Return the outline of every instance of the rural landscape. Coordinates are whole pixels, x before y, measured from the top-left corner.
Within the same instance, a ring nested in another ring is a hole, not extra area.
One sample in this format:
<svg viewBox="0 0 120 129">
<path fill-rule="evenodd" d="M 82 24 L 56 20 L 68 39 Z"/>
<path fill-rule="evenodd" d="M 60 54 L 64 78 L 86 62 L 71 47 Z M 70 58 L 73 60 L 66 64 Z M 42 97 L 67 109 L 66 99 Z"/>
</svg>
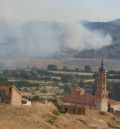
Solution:
<svg viewBox="0 0 120 129">
<path fill-rule="evenodd" d="M 102 1 L 94 0 L 90 1 L 86 0 L 63 0 L 59 1 L 53 0 L 34 0 L 20 0 L 3 0 L 5 1 L 0 0 L 0 129 L 120 129 L 120 16 L 118 12 L 120 11 L 120 2 L 111 0 L 107 1 L 101 0 Z"/>
<path fill-rule="evenodd" d="M 93 60 L 87 59 L 69 59 L 69 62 L 65 60 L 59 61 L 51 59 L 41 59 L 37 59 L 38 63 L 36 63 L 36 66 L 29 62 L 22 64 L 24 62 L 19 63 L 17 68 L 14 67 L 6 69 L 1 69 L 0 76 L 0 84 L 5 85 L 9 84 L 11 85 L 15 85 L 22 94 L 22 98 L 29 100 L 33 104 L 28 106 L 23 104 L 23 106 L 12 106 L 4 104 L 0 104 L 0 113 L 1 113 L 0 117 L 1 121 L 0 126 L 4 129 L 31 129 L 35 128 L 42 129 L 56 129 L 60 128 L 64 129 L 68 128 L 71 129 L 76 128 L 74 129 L 79 129 L 79 127 L 84 129 L 95 128 L 101 129 L 106 128 L 120 128 L 119 115 L 114 116 L 114 114 L 105 112 L 101 112 L 97 110 L 93 110 L 92 114 L 87 113 L 86 115 L 78 115 L 70 114 L 66 113 L 63 107 L 61 105 L 60 107 L 56 105 L 58 102 L 60 100 L 70 93 L 73 88 L 77 87 L 81 87 L 86 90 L 86 94 L 90 95 L 95 94 L 97 83 L 97 77 L 96 77 L 98 70 L 97 70 L 100 65 L 101 60 L 97 60 L 96 65 Z M 109 98 L 114 99 L 120 102 L 120 71 L 118 71 L 119 67 L 115 67 L 118 69 L 114 69 L 114 65 L 111 65 L 111 67 L 108 67 L 107 74 L 107 89 L 109 94 Z M 109 65 L 110 60 L 105 59 L 105 66 Z M 112 63 L 115 64 L 112 60 Z"/>
</svg>

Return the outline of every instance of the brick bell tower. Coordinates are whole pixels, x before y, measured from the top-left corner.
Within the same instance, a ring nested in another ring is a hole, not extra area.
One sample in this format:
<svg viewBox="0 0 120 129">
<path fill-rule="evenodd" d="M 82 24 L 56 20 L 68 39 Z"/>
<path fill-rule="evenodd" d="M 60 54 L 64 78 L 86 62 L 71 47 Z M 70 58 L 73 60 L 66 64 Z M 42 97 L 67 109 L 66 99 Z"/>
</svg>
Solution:
<svg viewBox="0 0 120 129">
<path fill-rule="evenodd" d="M 106 86 L 107 88 L 106 79 L 106 72 L 104 66 L 103 59 L 102 57 L 101 67 L 99 69 L 98 76 L 97 85 L 97 89 L 95 94 L 96 98 L 95 105 L 96 103 L 96 109 L 103 111 L 106 111 L 107 113 L 108 109 L 108 94 L 107 90 Z"/>
</svg>

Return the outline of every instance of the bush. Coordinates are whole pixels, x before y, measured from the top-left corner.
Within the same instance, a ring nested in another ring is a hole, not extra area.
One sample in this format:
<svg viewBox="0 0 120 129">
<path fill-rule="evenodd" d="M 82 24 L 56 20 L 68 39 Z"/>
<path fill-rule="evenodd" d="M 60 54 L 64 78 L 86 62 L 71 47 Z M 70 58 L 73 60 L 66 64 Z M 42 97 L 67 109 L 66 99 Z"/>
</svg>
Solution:
<svg viewBox="0 0 120 129">
<path fill-rule="evenodd" d="M 53 114 L 59 116 L 60 114 L 59 110 L 53 110 Z"/>
<path fill-rule="evenodd" d="M 55 117 L 54 115 L 52 118 L 48 120 L 48 124 L 49 123 L 53 125 L 57 119 L 56 115 Z"/>
<path fill-rule="evenodd" d="M 91 66 L 89 65 L 85 65 L 84 70 L 86 72 L 91 72 L 92 70 Z"/>
<path fill-rule="evenodd" d="M 58 105 L 58 109 L 60 113 L 66 113 L 65 107 L 61 105 Z"/>
</svg>

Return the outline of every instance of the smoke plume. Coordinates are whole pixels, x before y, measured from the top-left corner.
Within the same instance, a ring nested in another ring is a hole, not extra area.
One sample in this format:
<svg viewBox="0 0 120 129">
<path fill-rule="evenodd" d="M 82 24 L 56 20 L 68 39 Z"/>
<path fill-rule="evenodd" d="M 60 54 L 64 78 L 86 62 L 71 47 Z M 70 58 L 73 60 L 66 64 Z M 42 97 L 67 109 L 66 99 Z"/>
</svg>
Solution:
<svg viewBox="0 0 120 129">
<path fill-rule="evenodd" d="M 111 44 L 112 39 L 110 35 L 104 35 L 101 33 L 96 31 L 94 33 L 88 30 L 79 23 L 64 23 L 43 21 L 39 21 L 35 22 L 36 21 L 32 21 L 30 22 L 23 23 L 19 24 L 15 24 L 6 22 L 0 22 L 0 58 L 11 58 L 36 57 L 49 57 L 53 56 L 57 53 L 58 55 L 62 53 L 62 48 L 80 51 L 84 49 L 98 49 L 104 46 Z"/>
</svg>

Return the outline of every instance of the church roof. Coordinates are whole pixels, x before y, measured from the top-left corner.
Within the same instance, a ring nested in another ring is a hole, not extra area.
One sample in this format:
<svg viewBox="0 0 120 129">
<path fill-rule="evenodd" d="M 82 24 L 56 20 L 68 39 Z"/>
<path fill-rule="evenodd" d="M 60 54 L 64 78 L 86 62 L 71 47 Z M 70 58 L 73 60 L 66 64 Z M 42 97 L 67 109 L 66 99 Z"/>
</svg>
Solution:
<svg viewBox="0 0 120 129">
<path fill-rule="evenodd" d="M 79 96 L 73 96 L 69 95 L 69 96 L 64 97 L 62 101 L 62 102 L 72 104 L 80 104 L 88 106 L 95 106 L 96 104 L 95 103 L 96 97 L 94 96 L 89 96 L 85 95 Z M 111 106 L 119 105 L 120 103 L 120 101 L 112 100 L 113 99 L 108 99 L 108 102 L 110 105 Z"/>
<path fill-rule="evenodd" d="M 95 106 L 95 96 L 89 96 L 84 95 L 80 96 L 69 96 L 63 97 L 65 98 L 61 101 L 63 102 L 75 104 L 80 104 L 84 105 Z"/>
<path fill-rule="evenodd" d="M 84 89 L 79 87 L 77 87 L 73 89 L 70 95 L 67 96 L 63 98 L 62 102 L 64 103 L 68 103 L 74 105 L 78 105 L 76 104 L 80 105 L 93 106 L 95 107 L 96 105 L 96 101 L 97 103 L 96 98 L 97 97 L 99 96 L 92 96 L 94 95 L 89 96 L 87 95 L 83 92 L 81 92 L 85 90 Z M 108 98 L 104 98 L 107 99 L 108 99 L 108 104 L 110 104 L 110 106 L 120 105 L 120 101 L 113 100 Z M 104 64 L 103 59 L 102 57 L 101 65 L 99 70 L 101 70 L 98 72 L 105 72 Z M 103 92 L 101 89 L 101 94 Z M 102 80 L 101 78 L 100 81 Z M 105 75 L 104 77 L 106 77 Z"/>
</svg>

